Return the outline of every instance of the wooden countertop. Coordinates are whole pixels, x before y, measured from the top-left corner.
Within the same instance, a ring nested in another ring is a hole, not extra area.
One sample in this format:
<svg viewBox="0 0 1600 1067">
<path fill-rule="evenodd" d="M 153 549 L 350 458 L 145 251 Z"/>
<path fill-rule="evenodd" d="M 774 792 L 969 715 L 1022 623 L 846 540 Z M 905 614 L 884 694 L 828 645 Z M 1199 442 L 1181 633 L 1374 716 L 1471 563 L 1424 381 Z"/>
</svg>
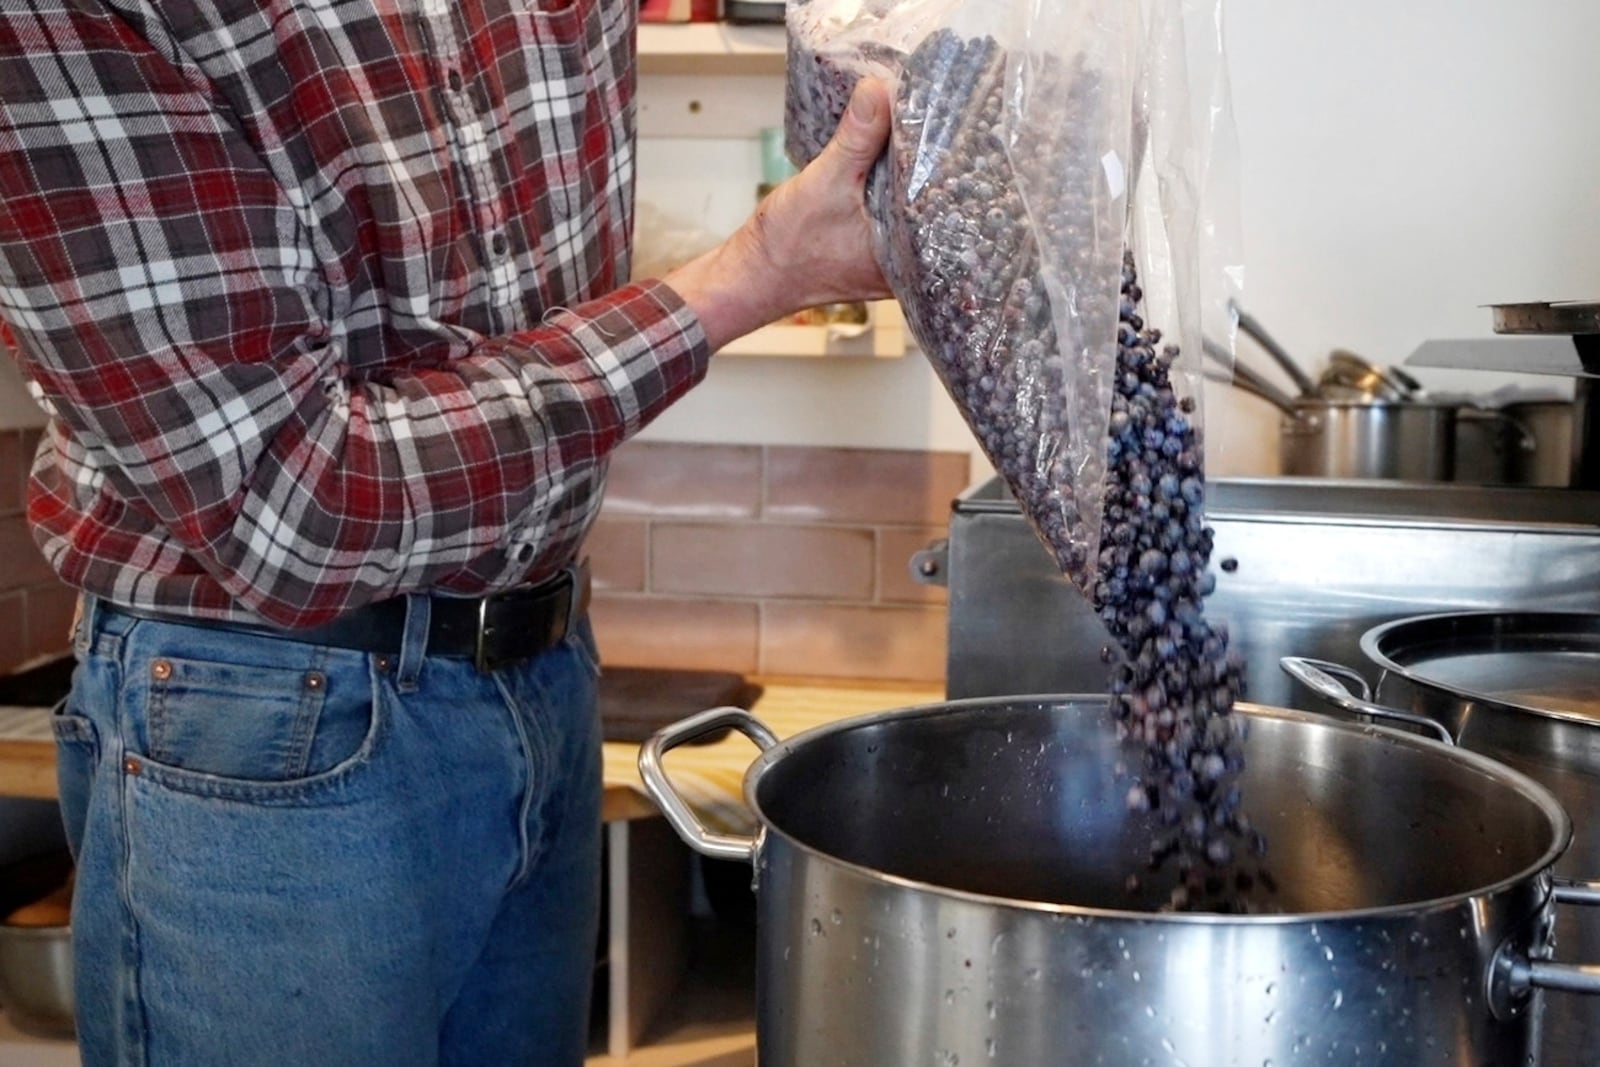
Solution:
<svg viewBox="0 0 1600 1067">
<path fill-rule="evenodd" d="M 765 689 L 751 712 L 782 739 L 831 721 L 875 711 L 943 701 L 943 687 L 933 683 L 896 683 L 784 678 L 758 679 Z M 734 734 L 713 744 L 682 746 L 667 756 L 666 764 L 675 786 L 714 828 L 736 833 L 749 830 L 749 819 L 741 800 L 743 775 L 757 754 L 755 746 L 740 734 Z M 56 797 L 55 750 L 46 709 L 0 709 L 0 796 L 52 799 Z M 637 770 L 638 745 L 624 743 L 604 744 L 605 820 L 651 817 L 658 811 L 645 792 Z"/>
</svg>

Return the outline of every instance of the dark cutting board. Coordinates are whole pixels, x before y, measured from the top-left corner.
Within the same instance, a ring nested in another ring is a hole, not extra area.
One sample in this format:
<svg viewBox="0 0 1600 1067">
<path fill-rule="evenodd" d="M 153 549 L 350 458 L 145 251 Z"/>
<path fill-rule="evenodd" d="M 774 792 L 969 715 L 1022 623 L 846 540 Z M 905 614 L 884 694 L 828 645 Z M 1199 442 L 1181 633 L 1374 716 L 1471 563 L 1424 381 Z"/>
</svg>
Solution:
<svg viewBox="0 0 1600 1067">
<path fill-rule="evenodd" d="M 640 743 L 664 727 L 711 708 L 732 706 L 749 709 L 762 692 L 762 687 L 738 673 L 728 672 L 606 666 L 599 681 L 599 706 L 605 741 Z M 727 735 L 727 729 L 701 738 L 694 743 L 709 743 Z"/>
</svg>

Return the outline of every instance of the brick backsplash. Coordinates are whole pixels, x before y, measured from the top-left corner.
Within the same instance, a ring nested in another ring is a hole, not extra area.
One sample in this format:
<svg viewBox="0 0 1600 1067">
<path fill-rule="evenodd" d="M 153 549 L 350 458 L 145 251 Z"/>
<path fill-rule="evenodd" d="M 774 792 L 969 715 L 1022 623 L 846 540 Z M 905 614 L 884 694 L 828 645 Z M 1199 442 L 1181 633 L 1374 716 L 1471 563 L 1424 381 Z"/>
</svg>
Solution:
<svg viewBox="0 0 1600 1067">
<path fill-rule="evenodd" d="M 946 598 L 943 588 L 920 585 L 910 575 L 911 555 L 946 532 L 951 501 L 967 487 L 971 467 L 967 453 L 891 450 L 632 442 L 614 455 L 605 505 L 587 547 L 594 568 L 596 592 L 593 616 L 604 661 L 621 665 L 732 670 L 763 675 L 938 682 L 945 673 Z"/>
<path fill-rule="evenodd" d="M 909 574 L 910 555 L 945 532 L 950 503 L 968 484 L 967 453 L 633 442 L 615 454 L 603 513 L 587 545 L 596 577 L 593 616 L 605 661 L 616 664 L 730 670 L 753 674 L 939 682 L 945 676 L 945 591 L 916 583 Z M 55 578 L 31 540 L 24 514 L 26 476 L 40 436 L 36 429 L 0 433 L 0 569 L 0 673 L 67 651 L 75 594 Z"/>
<path fill-rule="evenodd" d="M 24 514 L 26 478 L 40 438 L 38 430 L 0 430 L 0 561 L 0 617 L 0 674 L 8 673 L 34 661 L 66 654 L 70 647 L 69 632 L 76 594 L 55 577 L 32 540 Z"/>
</svg>

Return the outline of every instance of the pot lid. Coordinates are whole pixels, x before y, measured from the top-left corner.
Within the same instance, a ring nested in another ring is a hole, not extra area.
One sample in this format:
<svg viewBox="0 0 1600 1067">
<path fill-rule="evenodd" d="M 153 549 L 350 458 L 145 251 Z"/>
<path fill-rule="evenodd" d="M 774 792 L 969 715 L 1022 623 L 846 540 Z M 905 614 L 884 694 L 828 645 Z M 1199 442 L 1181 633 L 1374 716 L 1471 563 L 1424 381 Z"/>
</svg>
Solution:
<svg viewBox="0 0 1600 1067">
<path fill-rule="evenodd" d="M 1448 692 L 1454 696 L 1551 717 L 1600 725 L 1600 613 L 1476 612 L 1412 617 L 1369 630 L 1360 641 L 1363 652 L 1379 666 Z"/>
<path fill-rule="evenodd" d="M 1337 349 L 1330 354 L 1328 364 L 1318 383 L 1318 395 L 1327 399 L 1370 399 L 1396 401 L 1411 399 L 1421 393 L 1421 386 L 1414 378 L 1397 368 L 1379 366 L 1350 351 Z"/>
</svg>

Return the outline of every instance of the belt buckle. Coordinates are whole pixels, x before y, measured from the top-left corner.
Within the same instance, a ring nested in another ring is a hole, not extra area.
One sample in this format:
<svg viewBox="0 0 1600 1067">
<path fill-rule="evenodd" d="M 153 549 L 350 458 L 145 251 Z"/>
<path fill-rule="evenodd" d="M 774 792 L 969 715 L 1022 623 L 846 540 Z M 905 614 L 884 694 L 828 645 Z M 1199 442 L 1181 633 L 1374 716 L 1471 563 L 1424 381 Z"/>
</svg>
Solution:
<svg viewBox="0 0 1600 1067">
<path fill-rule="evenodd" d="M 489 662 L 487 656 L 486 640 L 488 609 L 492 597 L 486 596 L 479 599 L 477 607 L 477 616 L 474 640 L 474 655 L 473 660 L 475 668 L 479 673 L 487 674 L 492 672 L 494 668 Z"/>
<path fill-rule="evenodd" d="M 574 633 L 579 617 L 586 607 L 584 596 L 585 581 L 588 570 L 588 558 L 584 557 L 562 569 L 567 578 L 567 600 L 565 616 L 563 622 L 562 639 Z"/>
<path fill-rule="evenodd" d="M 558 585 L 551 593 L 558 595 L 565 590 L 567 599 L 559 633 L 551 634 L 539 651 L 546 651 L 574 631 L 578 615 L 582 611 L 580 585 L 586 561 L 581 561 L 561 569 L 557 576 L 565 578 L 564 586 Z M 487 636 L 490 630 L 488 614 L 490 602 L 504 598 L 499 594 L 491 594 L 478 600 L 473 662 L 479 673 L 489 673 L 515 660 L 493 661 L 488 657 Z"/>
</svg>

